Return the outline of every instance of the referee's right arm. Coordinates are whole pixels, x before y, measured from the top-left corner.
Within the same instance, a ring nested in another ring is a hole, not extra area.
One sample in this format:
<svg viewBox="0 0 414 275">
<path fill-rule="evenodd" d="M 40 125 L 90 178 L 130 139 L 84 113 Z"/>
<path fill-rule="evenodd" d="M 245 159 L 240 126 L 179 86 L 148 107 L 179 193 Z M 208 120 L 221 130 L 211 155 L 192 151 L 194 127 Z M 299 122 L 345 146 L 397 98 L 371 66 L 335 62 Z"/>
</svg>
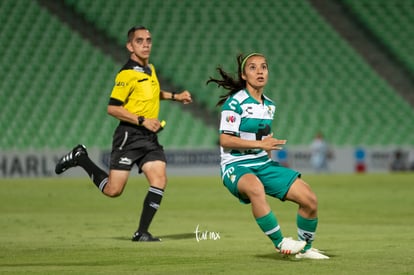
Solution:
<svg viewBox="0 0 414 275">
<path fill-rule="evenodd" d="M 107 109 L 107 113 L 121 121 L 123 121 L 136 125 L 138 124 L 138 116 L 134 114 L 131 113 L 122 106 L 124 104 L 121 101 L 113 98 L 110 98 Z"/>
</svg>

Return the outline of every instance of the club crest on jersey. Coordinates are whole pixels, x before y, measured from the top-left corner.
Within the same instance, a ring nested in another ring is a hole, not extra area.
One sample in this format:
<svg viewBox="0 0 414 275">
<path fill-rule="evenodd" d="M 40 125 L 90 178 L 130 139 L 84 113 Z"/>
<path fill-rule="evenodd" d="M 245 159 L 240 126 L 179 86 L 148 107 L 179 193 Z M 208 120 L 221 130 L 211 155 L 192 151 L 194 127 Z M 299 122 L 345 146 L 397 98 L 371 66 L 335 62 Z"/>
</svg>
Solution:
<svg viewBox="0 0 414 275">
<path fill-rule="evenodd" d="M 270 117 L 273 117 L 274 116 L 274 112 L 275 112 L 274 108 L 271 107 L 273 106 L 267 106 L 268 111 L 267 109 L 267 111 Z"/>
<path fill-rule="evenodd" d="M 226 117 L 226 122 L 232 123 L 236 122 L 236 117 L 232 115 L 230 115 Z"/>
</svg>

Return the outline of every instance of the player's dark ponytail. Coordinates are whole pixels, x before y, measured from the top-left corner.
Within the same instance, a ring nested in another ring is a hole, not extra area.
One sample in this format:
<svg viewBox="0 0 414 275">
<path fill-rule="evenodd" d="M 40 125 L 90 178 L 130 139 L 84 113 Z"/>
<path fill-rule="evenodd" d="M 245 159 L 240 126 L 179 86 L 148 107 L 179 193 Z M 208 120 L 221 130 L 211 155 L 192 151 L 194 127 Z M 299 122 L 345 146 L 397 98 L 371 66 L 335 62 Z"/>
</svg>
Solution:
<svg viewBox="0 0 414 275">
<path fill-rule="evenodd" d="M 238 79 L 236 79 L 230 74 L 225 71 L 220 67 L 217 67 L 217 70 L 220 75 L 222 79 L 215 79 L 211 77 L 210 76 L 209 80 L 205 83 L 208 84 L 212 82 L 216 83 L 218 87 L 222 87 L 230 92 L 226 93 L 228 94 L 222 95 L 221 94 L 220 99 L 217 103 L 216 106 L 220 106 L 226 101 L 228 97 L 246 87 L 246 82 L 242 77 L 242 70 L 241 66 L 244 59 L 241 53 L 237 56 L 238 68 Z"/>
</svg>

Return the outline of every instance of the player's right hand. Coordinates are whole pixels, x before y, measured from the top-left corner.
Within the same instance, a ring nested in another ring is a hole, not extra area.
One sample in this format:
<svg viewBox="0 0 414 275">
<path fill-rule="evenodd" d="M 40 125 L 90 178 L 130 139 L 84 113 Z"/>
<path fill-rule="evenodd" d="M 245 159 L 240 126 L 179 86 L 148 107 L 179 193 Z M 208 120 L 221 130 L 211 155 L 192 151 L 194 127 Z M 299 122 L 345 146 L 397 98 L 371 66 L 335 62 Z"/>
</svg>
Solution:
<svg viewBox="0 0 414 275">
<path fill-rule="evenodd" d="M 273 134 L 270 134 L 262 139 L 261 144 L 262 142 L 262 149 L 266 151 L 275 150 L 280 150 L 284 148 L 281 146 L 282 145 L 286 144 L 287 140 L 283 140 L 277 139 L 273 137 Z"/>
</svg>

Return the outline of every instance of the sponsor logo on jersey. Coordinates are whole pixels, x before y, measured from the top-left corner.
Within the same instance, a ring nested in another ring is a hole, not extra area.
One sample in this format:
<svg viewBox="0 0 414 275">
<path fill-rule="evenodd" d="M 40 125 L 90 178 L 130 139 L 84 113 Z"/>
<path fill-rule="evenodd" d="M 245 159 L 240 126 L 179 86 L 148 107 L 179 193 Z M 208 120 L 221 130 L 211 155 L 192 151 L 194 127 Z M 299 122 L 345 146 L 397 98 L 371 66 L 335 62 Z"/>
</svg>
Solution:
<svg viewBox="0 0 414 275">
<path fill-rule="evenodd" d="M 236 117 L 232 115 L 228 115 L 226 118 L 226 122 L 233 123 L 237 122 L 236 121 Z"/>
</svg>

